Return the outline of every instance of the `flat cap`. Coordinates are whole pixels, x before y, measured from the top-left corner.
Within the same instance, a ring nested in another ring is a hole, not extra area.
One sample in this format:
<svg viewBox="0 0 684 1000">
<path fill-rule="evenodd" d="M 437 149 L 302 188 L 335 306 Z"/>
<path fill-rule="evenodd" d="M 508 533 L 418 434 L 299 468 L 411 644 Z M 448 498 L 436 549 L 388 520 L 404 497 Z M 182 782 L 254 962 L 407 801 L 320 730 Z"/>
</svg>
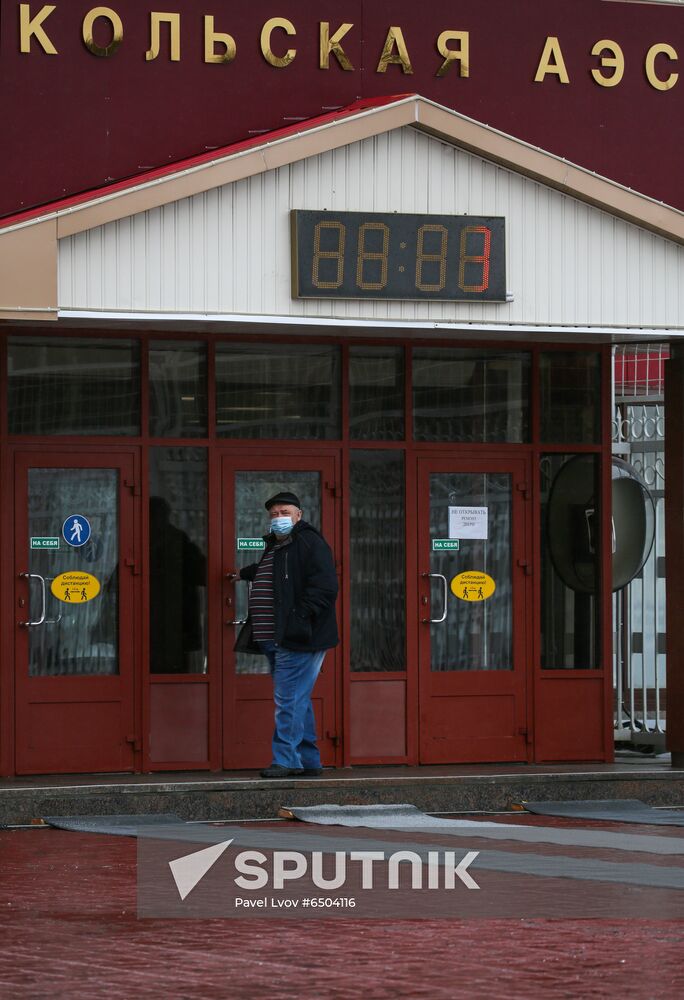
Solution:
<svg viewBox="0 0 684 1000">
<path fill-rule="evenodd" d="M 289 504 L 301 509 L 301 505 L 298 497 L 293 492 L 283 491 L 276 494 L 265 502 L 265 507 L 268 511 L 274 504 Z"/>
</svg>

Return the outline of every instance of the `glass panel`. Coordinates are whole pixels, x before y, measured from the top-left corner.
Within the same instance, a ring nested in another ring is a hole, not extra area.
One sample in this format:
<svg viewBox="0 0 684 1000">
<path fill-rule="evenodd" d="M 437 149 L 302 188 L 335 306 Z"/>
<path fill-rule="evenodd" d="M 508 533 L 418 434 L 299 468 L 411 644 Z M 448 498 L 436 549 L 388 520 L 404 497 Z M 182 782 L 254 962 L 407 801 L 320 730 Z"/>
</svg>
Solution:
<svg viewBox="0 0 684 1000">
<path fill-rule="evenodd" d="M 414 348 L 412 370 L 414 418 L 414 436 L 417 441 L 490 442 L 506 441 L 511 443 L 528 441 L 528 408 L 530 355 L 523 353 L 500 354 L 455 348 Z"/>
<path fill-rule="evenodd" d="M 351 347 L 349 353 L 349 416 L 350 436 L 353 440 L 404 440 L 404 350 L 399 347 Z"/>
<path fill-rule="evenodd" d="M 303 519 L 319 530 L 321 525 L 321 490 L 320 473 L 313 471 L 275 471 L 241 471 L 235 473 L 235 537 L 237 546 L 242 538 L 261 539 L 269 530 L 269 518 L 264 506 L 265 501 L 280 491 L 294 492 L 302 504 Z M 242 653 L 236 653 L 236 673 L 241 674 L 269 674 L 269 666 L 265 657 Z M 235 620 L 244 620 L 247 616 L 248 584 L 237 580 L 235 588 Z M 260 560 L 261 551 L 248 553 L 238 549 L 236 562 L 239 568 Z"/>
<path fill-rule="evenodd" d="M 446 599 L 443 580 L 431 580 L 431 618 L 439 618 L 446 600 L 446 620 L 431 624 L 431 667 L 432 671 L 512 670 L 511 475 L 503 473 L 432 473 L 430 477 L 430 572 L 441 575 L 446 581 Z M 455 581 L 456 594 L 450 585 L 460 574 L 467 572 L 487 575 L 496 583 L 493 595 L 482 600 L 478 589 L 473 591 L 468 581 Z M 457 539 L 460 547 L 456 550 L 432 546 Z M 463 599 L 466 586 L 472 599 Z"/>
<path fill-rule="evenodd" d="M 140 428 L 139 352 L 137 343 L 132 341 L 77 338 L 47 338 L 30 337 L 10 340 L 8 347 L 8 386 L 9 430 L 11 434 L 138 435 Z"/>
<path fill-rule="evenodd" d="M 206 350 L 204 344 L 196 344 L 153 342 L 149 349 L 149 382 L 150 388 L 149 411 L 150 435 L 161 437 L 201 437 L 207 434 L 207 401 Z"/>
<path fill-rule="evenodd" d="M 589 455 L 576 456 L 556 454 L 541 456 L 541 510 L 542 514 L 541 565 L 541 666 L 545 669 L 594 669 L 600 665 L 599 642 L 599 608 L 594 593 L 598 576 L 598 527 L 600 523 L 599 498 L 599 456 Z"/>
<path fill-rule="evenodd" d="M 119 672 L 118 649 L 118 471 L 113 469 L 34 468 L 28 472 L 29 531 L 29 572 L 40 575 L 45 581 L 45 624 L 29 628 L 29 675 L 34 676 L 113 675 Z M 65 585 L 60 594 L 65 600 L 55 597 L 51 591 L 52 581 L 61 574 L 74 571 L 86 572 L 97 578 L 101 589 L 96 597 L 84 602 L 81 590 Z M 66 519 L 77 514 L 88 519 L 91 531 L 89 540 L 81 547 L 69 546 L 62 536 L 62 528 Z M 30 621 L 38 621 L 42 608 L 41 579 L 30 579 Z M 33 545 L 45 545 L 50 539 L 58 548 L 33 548 Z"/>
<path fill-rule="evenodd" d="M 335 347 L 308 345 L 241 345 L 223 344 L 217 346 L 216 357 L 217 431 L 221 437 L 276 439 L 339 439 L 340 433 L 339 349 Z"/>
<path fill-rule="evenodd" d="M 350 587 L 351 609 L 351 671 L 405 671 L 405 567 L 404 458 L 402 452 L 352 451 L 350 462 Z"/>
<path fill-rule="evenodd" d="M 541 353 L 540 361 L 541 440 L 546 443 L 596 443 L 600 441 L 600 357 L 597 352 L 583 353 L 576 351 Z"/>
<path fill-rule="evenodd" d="M 150 667 L 151 673 L 207 673 L 207 452 L 201 448 L 151 448 L 150 453 Z"/>
</svg>

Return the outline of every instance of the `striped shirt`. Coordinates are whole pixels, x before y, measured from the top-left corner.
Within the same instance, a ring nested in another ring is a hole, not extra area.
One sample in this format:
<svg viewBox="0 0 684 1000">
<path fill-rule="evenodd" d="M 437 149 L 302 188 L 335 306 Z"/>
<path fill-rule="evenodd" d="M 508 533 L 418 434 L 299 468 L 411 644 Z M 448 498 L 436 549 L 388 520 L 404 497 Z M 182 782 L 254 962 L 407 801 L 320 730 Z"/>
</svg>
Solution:
<svg viewBox="0 0 684 1000">
<path fill-rule="evenodd" d="M 249 612 L 252 624 L 252 636 L 257 641 L 273 641 L 275 633 L 275 618 L 273 576 L 274 549 L 270 548 L 264 555 L 258 567 L 249 595 Z"/>
</svg>

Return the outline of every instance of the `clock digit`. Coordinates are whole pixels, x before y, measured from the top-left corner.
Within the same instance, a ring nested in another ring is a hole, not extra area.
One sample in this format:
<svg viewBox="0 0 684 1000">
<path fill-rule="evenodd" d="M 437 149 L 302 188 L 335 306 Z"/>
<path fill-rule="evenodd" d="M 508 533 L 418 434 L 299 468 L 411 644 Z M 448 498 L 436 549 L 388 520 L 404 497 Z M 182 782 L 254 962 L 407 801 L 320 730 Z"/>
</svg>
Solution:
<svg viewBox="0 0 684 1000">
<path fill-rule="evenodd" d="M 416 264 L 416 286 L 420 291 L 437 292 L 444 288 L 446 280 L 447 251 L 448 241 L 448 231 L 444 226 L 435 224 L 426 224 L 419 227 L 418 234 Z M 423 282 L 423 268 L 426 263 L 439 263 L 439 282 Z M 424 249 L 425 233 L 440 233 L 440 247 L 438 252 L 426 253 Z"/>
<path fill-rule="evenodd" d="M 321 221 L 314 228 L 314 250 L 312 268 L 312 283 L 315 288 L 328 289 L 338 288 L 343 284 L 344 270 L 344 256 L 346 229 L 342 223 L 330 221 Z M 321 261 L 337 260 L 337 275 L 334 281 L 322 280 L 320 276 Z M 337 248 L 332 250 L 321 250 L 321 235 L 324 230 L 335 230 L 338 234 Z"/>
<path fill-rule="evenodd" d="M 485 226 L 467 226 L 461 231 L 460 248 L 459 281 L 459 286 L 462 291 L 478 293 L 485 291 L 488 287 L 489 283 L 491 241 L 491 230 Z M 481 284 L 467 284 L 465 280 L 466 264 L 480 264 L 482 267 Z M 482 254 L 467 254 L 469 234 L 482 234 L 484 241 Z"/>
<path fill-rule="evenodd" d="M 364 223 L 359 228 L 357 266 L 357 272 L 356 279 L 358 287 L 365 290 L 381 290 L 387 285 L 389 238 L 389 227 L 382 223 Z M 364 281 L 364 266 L 366 261 L 380 261 L 380 281 Z M 366 251 L 366 234 L 370 231 L 382 232 L 382 251 Z"/>
</svg>

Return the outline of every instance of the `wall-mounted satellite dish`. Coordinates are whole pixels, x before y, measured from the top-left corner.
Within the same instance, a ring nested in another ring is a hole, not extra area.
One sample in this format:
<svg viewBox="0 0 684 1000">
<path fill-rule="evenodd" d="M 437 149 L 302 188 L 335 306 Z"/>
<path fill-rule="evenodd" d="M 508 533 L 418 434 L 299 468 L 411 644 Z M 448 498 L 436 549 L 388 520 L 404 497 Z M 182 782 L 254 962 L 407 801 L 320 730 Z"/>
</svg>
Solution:
<svg viewBox="0 0 684 1000">
<path fill-rule="evenodd" d="M 569 589 L 583 593 L 594 593 L 597 585 L 598 561 L 596 557 L 598 533 L 598 511 L 596 502 L 595 461 L 592 455 L 578 455 L 569 460 L 560 468 L 552 483 L 547 509 L 547 535 L 551 559 L 555 570 Z M 655 505 L 649 490 L 637 472 L 626 461 L 612 457 L 612 590 L 616 591 L 626 586 L 640 571 L 647 559 L 653 543 L 655 527 Z"/>
</svg>

